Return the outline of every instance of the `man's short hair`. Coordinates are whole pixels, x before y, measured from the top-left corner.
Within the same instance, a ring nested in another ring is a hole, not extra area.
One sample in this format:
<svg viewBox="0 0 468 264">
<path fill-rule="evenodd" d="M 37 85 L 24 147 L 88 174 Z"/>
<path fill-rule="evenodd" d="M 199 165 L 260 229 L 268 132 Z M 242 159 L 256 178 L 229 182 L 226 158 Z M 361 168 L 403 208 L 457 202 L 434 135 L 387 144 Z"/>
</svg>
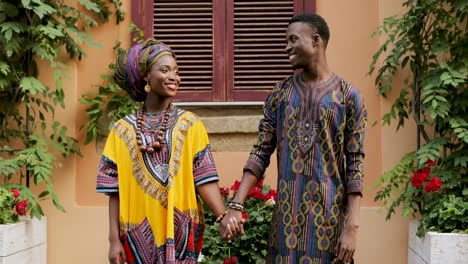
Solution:
<svg viewBox="0 0 468 264">
<path fill-rule="evenodd" d="M 310 13 L 303 13 L 305 14 L 301 14 L 297 15 L 290 19 L 289 24 L 291 24 L 297 22 L 301 22 L 306 23 L 311 27 L 315 35 L 315 33 L 319 34 L 324 41 L 325 47 L 327 46 L 330 36 L 329 28 L 325 20 L 320 16 L 316 14 Z"/>
</svg>

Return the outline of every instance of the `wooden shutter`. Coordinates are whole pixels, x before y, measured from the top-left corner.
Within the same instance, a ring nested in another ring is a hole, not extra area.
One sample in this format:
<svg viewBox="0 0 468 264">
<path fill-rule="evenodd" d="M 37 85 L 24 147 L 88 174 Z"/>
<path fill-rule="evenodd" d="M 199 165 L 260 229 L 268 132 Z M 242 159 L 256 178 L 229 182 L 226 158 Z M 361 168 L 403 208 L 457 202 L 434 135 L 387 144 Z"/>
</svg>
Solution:
<svg viewBox="0 0 468 264">
<path fill-rule="evenodd" d="M 225 82 L 225 78 L 220 73 L 219 60 L 214 60 L 217 54 L 222 53 L 223 47 L 219 45 L 215 45 L 215 40 L 223 31 L 215 27 L 216 22 L 223 17 L 219 12 L 214 12 L 214 10 L 225 9 L 222 1 L 201 1 L 187 0 L 183 1 L 165 0 L 154 0 L 151 10 L 153 14 L 152 21 L 152 32 L 146 34 L 169 45 L 176 53 L 182 81 L 176 99 L 178 101 L 218 101 L 222 99 L 223 89 L 214 90 L 213 87 L 219 87 L 221 83 Z"/>
<path fill-rule="evenodd" d="M 177 96 L 177 101 L 263 101 L 276 82 L 293 73 L 285 51 L 285 34 L 289 19 L 295 14 L 305 12 L 313 12 L 315 7 L 315 0 L 212 0 L 208 1 L 194 0 L 177 1 L 173 0 L 144 0 L 132 2 L 132 18 L 135 23 L 144 30 L 147 37 L 151 36 L 168 44 L 176 51 L 182 83 Z"/>
<path fill-rule="evenodd" d="M 229 0 L 228 9 L 228 15 L 230 19 L 227 26 L 230 27 L 231 38 L 228 42 L 228 50 L 232 51 L 228 56 L 228 74 L 228 94 L 230 98 L 235 101 L 239 101 L 264 100 L 268 93 L 276 82 L 293 73 L 287 56 L 284 50 L 285 46 L 285 34 L 288 24 L 289 19 L 294 15 L 294 1 L 262 1 L 240 0 Z"/>
</svg>

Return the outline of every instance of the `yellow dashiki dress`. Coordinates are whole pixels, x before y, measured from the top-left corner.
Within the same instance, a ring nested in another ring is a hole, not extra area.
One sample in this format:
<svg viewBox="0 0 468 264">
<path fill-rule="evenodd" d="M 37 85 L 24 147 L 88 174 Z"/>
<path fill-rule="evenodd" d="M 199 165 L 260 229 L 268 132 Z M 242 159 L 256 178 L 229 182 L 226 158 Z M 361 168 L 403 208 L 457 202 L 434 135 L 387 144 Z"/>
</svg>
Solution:
<svg viewBox="0 0 468 264">
<path fill-rule="evenodd" d="M 162 145 L 162 150 L 151 155 L 140 151 L 136 142 L 137 119 L 135 114 L 129 115 L 115 123 L 109 134 L 98 170 L 97 183 L 97 192 L 109 194 L 118 192 L 120 201 L 119 212 L 120 234 L 126 253 L 128 263 L 148 264 L 159 263 L 195 263 L 202 246 L 204 227 L 203 209 L 196 192 L 196 186 L 219 180 L 210 149 L 207 133 L 202 123 L 195 114 L 174 107 L 170 115 L 165 136 Z M 144 119 L 147 125 L 142 128 L 143 145 L 147 145 L 154 141 L 155 131 L 159 130 L 165 111 L 157 115 L 145 114 Z"/>
<path fill-rule="evenodd" d="M 253 172 L 257 177 L 261 177 L 269 163 L 270 157 L 276 149 L 278 164 L 278 196 L 272 219 L 272 231 L 269 239 L 267 263 L 286 264 L 308 263 L 313 264 L 331 264 L 335 256 L 335 247 L 342 231 L 348 211 L 347 193 L 362 193 L 364 151 L 363 147 L 367 112 L 358 90 L 335 73 L 328 81 L 312 87 L 303 81 L 301 73 L 278 83 L 266 101 L 264 107 L 264 117 L 260 122 L 258 139 L 244 168 Z"/>
</svg>

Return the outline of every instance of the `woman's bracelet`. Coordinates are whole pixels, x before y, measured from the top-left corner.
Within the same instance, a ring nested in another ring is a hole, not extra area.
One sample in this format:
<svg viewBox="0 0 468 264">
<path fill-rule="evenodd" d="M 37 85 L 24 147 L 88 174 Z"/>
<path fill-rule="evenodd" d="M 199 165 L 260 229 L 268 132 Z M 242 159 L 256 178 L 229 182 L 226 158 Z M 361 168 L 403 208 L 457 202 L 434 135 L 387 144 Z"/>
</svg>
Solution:
<svg viewBox="0 0 468 264">
<path fill-rule="evenodd" d="M 225 217 L 229 210 L 227 210 L 224 212 L 216 218 L 215 222 L 218 223 L 220 223 L 224 217 Z"/>
</svg>

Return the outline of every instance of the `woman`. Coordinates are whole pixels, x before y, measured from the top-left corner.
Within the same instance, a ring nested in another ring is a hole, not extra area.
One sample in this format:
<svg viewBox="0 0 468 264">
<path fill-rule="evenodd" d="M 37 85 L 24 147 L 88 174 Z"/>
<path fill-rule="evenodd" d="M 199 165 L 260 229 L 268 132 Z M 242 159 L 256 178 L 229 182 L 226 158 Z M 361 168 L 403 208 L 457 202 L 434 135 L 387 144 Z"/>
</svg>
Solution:
<svg viewBox="0 0 468 264">
<path fill-rule="evenodd" d="M 202 123 L 196 115 L 173 106 L 169 100 L 175 96 L 180 83 L 175 55 L 171 48 L 150 38 L 146 42 L 137 45 L 120 55 L 115 66 L 114 80 L 136 101 L 143 102 L 140 110 L 117 121 L 110 132 L 104 149 L 97 177 L 97 192 L 109 194 L 109 206 L 110 240 L 109 260 L 112 264 L 121 262 L 149 264 L 158 263 L 196 263 L 202 245 L 204 226 L 203 209 L 197 194 L 220 219 L 225 215 L 226 209 L 218 188 L 218 178 L 206 131 Z M 227 237 L 228 226 L 221 226 L 221 233 Z"/>
</svg>

